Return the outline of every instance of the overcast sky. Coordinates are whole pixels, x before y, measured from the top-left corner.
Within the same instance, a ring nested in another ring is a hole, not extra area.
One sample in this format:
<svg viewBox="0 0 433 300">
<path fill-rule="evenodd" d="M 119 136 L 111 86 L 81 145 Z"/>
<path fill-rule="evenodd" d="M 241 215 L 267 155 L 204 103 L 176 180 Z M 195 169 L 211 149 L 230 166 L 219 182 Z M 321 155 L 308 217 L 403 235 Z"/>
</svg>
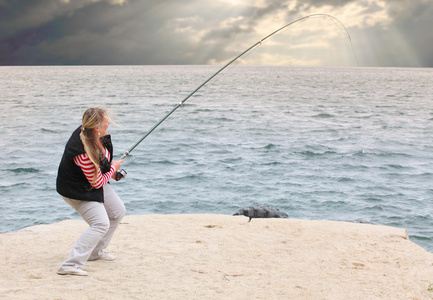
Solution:
<svg viewBox="0 0 433 300">
<path fill-rule="evenodd" d="M 221 64 L 234 57 L 281 26 L 311 14 L 329 14 L 341 21 L 351 36 L 352 42 L 346 37 L 342 26 L 326 17 L 314 17 L 287 28 L 283 33 L 271 38 L 245 59 L 244 63 L 261 64 L 371 66 L 433 67 L 433 5 L 431 0 L 311 0 L 296 1 L 290 0 L 82 0 L 0 0 L 0 65 L 71 65 L 200 64 Z"/>
</svg>

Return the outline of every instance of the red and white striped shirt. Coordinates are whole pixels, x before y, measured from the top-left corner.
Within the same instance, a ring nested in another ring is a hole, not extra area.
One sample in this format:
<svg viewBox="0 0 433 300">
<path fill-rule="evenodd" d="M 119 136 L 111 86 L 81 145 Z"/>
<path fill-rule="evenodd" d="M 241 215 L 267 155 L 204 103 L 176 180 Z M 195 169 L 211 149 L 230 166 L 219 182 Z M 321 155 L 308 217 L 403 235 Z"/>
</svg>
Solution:
<svg viewBox="0 0 433 300">
<path fill-rule="evenodd" d="M 74 157 L 73 162 L 81 168 L 84 174 L 89 182 L 93 187 L 97 189 L 101 188 L 109 181 L 111 177 L 117 170 L 112 165 L 110 171 L 103 174 L 100 169 L 98 169 L 97 178 L 94 184 L 93 180 L 95 169 L 94 165 L 89 158 L 86 153 Z M 108 150 L 106 150 L 106 156 L 109 162 L 110 158 L 110 154 Z"/>
</svg>

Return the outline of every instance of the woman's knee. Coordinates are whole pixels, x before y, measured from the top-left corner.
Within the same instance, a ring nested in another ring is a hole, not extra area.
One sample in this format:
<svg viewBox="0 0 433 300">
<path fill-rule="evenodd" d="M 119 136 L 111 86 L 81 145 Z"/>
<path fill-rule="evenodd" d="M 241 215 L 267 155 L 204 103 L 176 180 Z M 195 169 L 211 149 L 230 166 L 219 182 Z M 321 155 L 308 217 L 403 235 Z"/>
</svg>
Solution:
<svg viewBox="0 0 433 300">
<path fill-rule="evenodd" d="M 97 222 L 90 224 L 90 227 L 94 229 L 96 231 L 102 235 L 105 235 L 108 231 L 110 227 L 110 223 L 108 219 L 106 220 L 105 220 Z"/>
<path fill-rule="evenodd" d="M 126 213 L 126 210 L 124 205 L 120 205 L 122 206 L 117 207 L 116 211 L 110 216 L 110 220 L 120 222 L 122 220 Z"/>
</svg>

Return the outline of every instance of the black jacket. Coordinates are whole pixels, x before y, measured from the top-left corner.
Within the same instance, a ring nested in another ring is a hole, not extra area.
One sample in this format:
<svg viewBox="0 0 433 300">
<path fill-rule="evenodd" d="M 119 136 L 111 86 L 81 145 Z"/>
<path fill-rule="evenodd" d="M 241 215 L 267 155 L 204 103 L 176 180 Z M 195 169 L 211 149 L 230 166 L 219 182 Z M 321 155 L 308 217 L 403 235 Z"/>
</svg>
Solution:
<svg viewBox="0 0 433 300">
<path fill-rule="evenodd" d="M 65 197 L 78 200 L 104 202 L 103 188 L 96 189 L 92 187 L 80 167 L 74 163 L 73 158 L 86 152 L 80 138 L 81 126 L 79 126 L 73 133 L 67 143 L 59 166 L 56 184 L 57 192 L 61 195 Z M 110 171 L 113 154 L 113 148 L 110 135 L 107 135 L 101 138 L 105 147 L 110 152 L 110 163 L 105 157 L 105 155 L 101 157 L 100 166 L 101 171 L 103 174 Z"/>
</svg>

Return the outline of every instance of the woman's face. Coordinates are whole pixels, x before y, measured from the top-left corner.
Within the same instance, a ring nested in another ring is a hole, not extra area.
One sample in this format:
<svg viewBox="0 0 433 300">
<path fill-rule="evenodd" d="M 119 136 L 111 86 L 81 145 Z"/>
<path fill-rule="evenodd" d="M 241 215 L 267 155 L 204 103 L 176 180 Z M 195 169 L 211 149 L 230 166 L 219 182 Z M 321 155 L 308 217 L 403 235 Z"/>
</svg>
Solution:
<svg viewBox="0 0 433 300">
<path fill-rule="evenodd" d="M 108 119 L 105 116 L 100 126 L 96 127 L 98 134 L 99 132 L 98 136 L 104 136 L 108 134 L 107 132 L 109 125 L 110 124 Z"/>
</svg>

